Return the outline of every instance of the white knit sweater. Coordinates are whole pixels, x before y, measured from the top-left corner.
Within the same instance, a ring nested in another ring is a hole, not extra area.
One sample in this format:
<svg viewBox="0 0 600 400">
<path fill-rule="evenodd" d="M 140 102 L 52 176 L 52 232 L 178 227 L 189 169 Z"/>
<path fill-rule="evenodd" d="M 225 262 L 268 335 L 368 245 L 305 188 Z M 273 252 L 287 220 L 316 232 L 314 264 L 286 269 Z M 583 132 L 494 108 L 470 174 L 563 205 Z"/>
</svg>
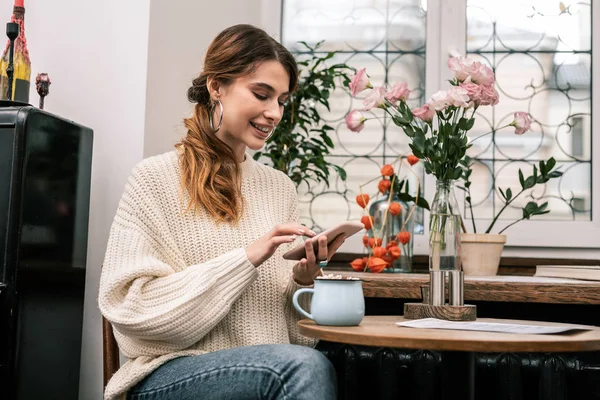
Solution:
<svg viewBox="0 0 600 400">
<path fill-rule="evenodd" d="M 296 326 L 299 316 L 291 303 L 291 296 L 300 287 L 291 278 L 292 262 L 283 260 L 281 255 L 293 245 L 281 246 L 273 256 L 256 269 L 246 257 L 245 248 L 277 224 L 298 221 L 295 185 L 283 173 L 256 162 L 248 154 L 242 165 L 242 190 L 245 208 L 238 226 L 225 223 L 217 224 L 204 212 L 183 212 L 189 198 L 181 198 L 179 161 L 177 152 L 173 151 L 141 161 L 135 168 L 127 184 L 112 225 L 101 277 L 98 303 L 102 314 L 112 323 L 119 348 L 128 359 L 106 386 L 105 399 L 123 398 L 128 390 L 162 364 L 178 356 L 193 355 L 241 346 L 276 343 L 290 343 L 314 345 L 314 341 L 300 335 Z M 307 307 L 306 297 L 302 306 Z"/>
</svg>

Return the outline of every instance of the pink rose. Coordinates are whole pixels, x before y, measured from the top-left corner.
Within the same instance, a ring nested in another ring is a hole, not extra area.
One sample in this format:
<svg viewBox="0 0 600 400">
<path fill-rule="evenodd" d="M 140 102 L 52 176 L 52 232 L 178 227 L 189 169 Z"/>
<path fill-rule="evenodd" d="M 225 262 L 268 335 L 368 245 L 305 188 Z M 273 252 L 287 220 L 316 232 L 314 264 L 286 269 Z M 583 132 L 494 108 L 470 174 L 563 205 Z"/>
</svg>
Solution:
<svg viewBox="0 0 600 400">
<path fill-rule="evenodd" d="M 408 88 L 408 83 L 402 82 L 394 85 L 389 92 L 385 94 L 385 98 L 395 106 L 399 100 L 405 102 L 411 92 Z"/>
<path fill-rule="evenodd" d="M 497 92 L 493 86 L 483 86 L 482 89 L 479 105 L 485 106 L 490 105 L 495 106 L 499 101 L 499 96 Z"/>
<path fill-rule="evenodd" d="M 513 121 L 510 125 L 515 127 L 515 134 L 520 135 L 524 134 L 526 132 L 530 129 L 531 122 L 528 113 L 524 112 L 515 112 Z"/>
<path fill-rule="evenodd" d="M 375 87 L 363 101 L 364 108 L 361 110 L 366 111 L 370 110 L 373 108 L 384 108 L 386 100 L 385 99 L 385 87 Z"/>
<path fill-rule="evenodd" d="M 482 86 L 471 82 L 464 82 L 459 85 L 466 90 L 471 101 L 478 105 L 480 101 L 481 97 L 482 90 Z"/>
<path fill-rule="evenodd" d="M 366 68 L 361 68 L 363 69 L 358 70 L 351 80 L 349 85 L 351 92 L 352 96 L 356 96 L 359 93 L 363 91 L 367 88 L 373 88 L 366 73 Z"/>
<path fill-rule="evenodd" d="M 433 118 L 435 115 L 435 110 L 430 109 L 429 103 L 428 105 L 427 103 L 422 106 L 418 108 L 413 109 L 412 112 L 413 116 L 422 120 L 426 122 L 430 122 Z"/>
<path fill-rule="evenodd" d="M 362 113 L 358 110 L 353 110 L 346 115 L 345 119 L 348 129 L 354 132 L 360 132 L 364 127 L 364 123 L 366 119 Z"/>
<path fill-rule="evenodd" d="M 457 57 L 453 57 L 448 60 L 448 68 L 453 71 L 458 82 L 472 82 L 480 85 L 489 86 L 495 82 L 495 75 L 491 68 L 480 62 L 476 62 L 469 58 Z"/>
<path fill-rule="evenodd" d="M 495 77 L 494 73 L 491 68 L 481 63 L 476 62 L 476 67 L 473 71 L 471 75 L 471 81 L 480 85 L 489 86 L 493 85 L 495 81 Z"/>
<path fill-rule="evenodd" d="M 449 105 L 457 107 L 469 108 L 473 105 L 466 89 L 459 86 L 453 86 L 448 92 L 448 101 Z"/>
<path fill-rule="evenodd" d="M 479 68 L 473 60 L 469 58 L 457 57 L 453 57 L 448 60 L 448 68 L 455 73 L 456 78 L 460 83 L 466 80 Z"/>
<path fill-rule="evenodd" d="M 429 102 L 429 107 L 436 111 L 441 111 L 448 107 L 450 102 L 449 93 L 443 90 L 441 90 L 433 94 Z"/>
</svg>

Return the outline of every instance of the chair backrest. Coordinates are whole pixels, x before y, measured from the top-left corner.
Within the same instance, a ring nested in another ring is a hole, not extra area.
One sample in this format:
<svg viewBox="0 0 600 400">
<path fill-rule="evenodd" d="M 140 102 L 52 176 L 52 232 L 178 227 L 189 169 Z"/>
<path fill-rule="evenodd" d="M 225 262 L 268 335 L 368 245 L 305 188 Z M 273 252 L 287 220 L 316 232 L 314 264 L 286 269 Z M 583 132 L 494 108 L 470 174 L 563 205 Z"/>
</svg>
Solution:
<svg viewBox="0 0 600 400">
<path fill-rule="evenodd" d="M 103 372 L 104 388 L 115 372 L 119 369 L 120 365 L 119 353 L 119 349 L 114 335 L 112 326 L 109 321 L 102 317 L 102 326 L 103 348 Z"/>
</svg>

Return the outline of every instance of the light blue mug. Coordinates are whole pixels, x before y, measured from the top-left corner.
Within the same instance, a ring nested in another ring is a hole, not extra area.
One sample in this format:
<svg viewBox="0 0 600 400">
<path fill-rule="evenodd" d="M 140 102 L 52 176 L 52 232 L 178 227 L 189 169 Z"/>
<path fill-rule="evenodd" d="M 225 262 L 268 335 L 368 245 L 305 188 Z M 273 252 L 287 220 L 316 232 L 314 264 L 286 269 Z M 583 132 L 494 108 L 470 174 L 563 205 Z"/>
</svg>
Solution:
<svg viewBox="0 0 600 400">
<path fill-rule="evenodd" d="M 365 306 L 362 284 L 362 280 L 332 279 L 316 279 L 314 288 L 303 288 L 296 291 L 293 297 L 293 303 L 298 312 L 307 318 L 314 320 L 316 324 L 320 325 L 343 326 L 352 326 L 359 325 L 364 316 Z M 311 314 L 305 311 L 299 304 L 299 296 L 304 293 L 313 293 L 311 304 Z"/>
</svg>

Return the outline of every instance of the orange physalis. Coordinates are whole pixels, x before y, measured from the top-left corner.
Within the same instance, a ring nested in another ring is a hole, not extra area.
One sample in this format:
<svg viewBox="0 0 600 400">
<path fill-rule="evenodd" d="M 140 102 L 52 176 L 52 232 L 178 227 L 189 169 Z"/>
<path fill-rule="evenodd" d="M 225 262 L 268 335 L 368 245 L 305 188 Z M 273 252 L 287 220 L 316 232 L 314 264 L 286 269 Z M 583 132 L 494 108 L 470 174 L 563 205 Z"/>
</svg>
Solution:
<svg viewBox="0 0 600 400">
<path fill-rule="evenodd" d="M 385 164 L 381 169 L 381 174 L 382 176 L 386 176 L 388 177 L 393 175 L 394 171 L 393 167 L 389 164 Z"/>
<path fill-rule="evenodd" d="M 389 241 L 386 245 L 386 249 L 388 249 L 388 251 L 390 247 L 398 246 L 398 243 L 397 242 L 392 240 L 393 241 Z"/>
<path fill-rule="evenodd" d="M 353 270 L 360 272 L 364 271 L 366 264 L 366 260 L 363 258 L 358 258 L 354 260 L 350 263 L 350 264 Z"/>
<path fill-rule="evenodd" d="M 392 202 L 389 206 L 388 211 L 393 215 L 397 215 L 401 213 L 402 209 L 400 204 L 396 202 Z"/>
<path fill-rule="evenodd" d="M 391 265 L 393 262 L 394 261 L 392 257 L 388 254 L 387 254 L 382 257 L 382 258 L 388 265 L 386 267 Z"/>
<path fill-rule="evenodd" d="M 383 193 L 387 192 L 390 189 L 391 185 L 391 181 L 383 179 L 379 182 L 378 186 L 378 190 L 382 193 Z"/>
<path fill-rule="evenodd" d="M 407 159 L 408 162 L 411 166 L 414 165 L 419 162 L 419 158 L 412 154 L 408 156 Z"/>
<path fill-rule="evenodd" d="M 380 238 L 374 238 L 374 237 L 368 239 L 368 247 L 375 248 L 373 247 L 381 246 L 382 242 L 382 239 Z"/>
<path fill-rule="evenodd" d="M 375 257 L 382 258 L 387 252 L 388 251 L 384 248 L 379 246 L 373 248 L 373 256 Z"/>
<path fill-rule="evenodd" d="M 402 244 L 407 244 L 410 240 L 411 236 L 409 232 L 405 231 L 401 231 L 403 232 L 398 233 L 397 238 Z"/>
<path fill-rule="evenodd" d="M 370 216 L 364 215 L 366 216 L 361 217 L 361 222 L 367 230 L 371 229 L 372 227 L 372 219 Z"/>
<path fill-rule="evenodd" d="M 365 247 L 368 247 L 369 243 L 369 237 L 366 235 L 364 235 L 362 241 L 363 239 L 363 243 Z"/>
<path fill-rule="evenodd" d="M 368 194 L 360 194 L 356 196 L 356 202 L 360 207 L 364 209 L 365 208 L 369 202 L 370 198 Z"/>
<path fill-rule="evenodd" d="M 385 269 L 387 265 L 386 261 L 380 258 L 375 257 L 371 257 L 368 261 L 367 266 L 373 273 L 378 273 Z"/>
<path fill-rule="evenodd" d="M 388 249 L 389 253 L 393 259 L 397 259 L 400 258 L 401 254 L 401 249 L 397 246 L 393 246 Z"/>
</svg>

